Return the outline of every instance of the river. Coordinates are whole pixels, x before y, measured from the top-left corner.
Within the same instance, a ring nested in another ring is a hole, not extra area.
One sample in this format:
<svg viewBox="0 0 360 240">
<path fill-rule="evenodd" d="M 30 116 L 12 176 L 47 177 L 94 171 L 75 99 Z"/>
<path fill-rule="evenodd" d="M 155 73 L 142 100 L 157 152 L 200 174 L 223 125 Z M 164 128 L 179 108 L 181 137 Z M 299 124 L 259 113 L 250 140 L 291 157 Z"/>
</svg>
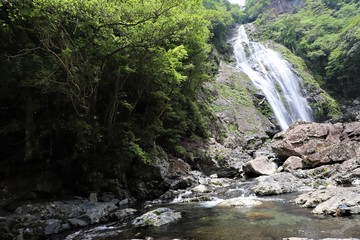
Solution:
<svg viewBox="0 0 360 240">
<path fill-rule="evenodd" d="M 120 240 L 131 239 L 154 239 L 159 240 L 180 239 L 184 240 L 189 239 L 211 240 L 222 239 L 226 240 L 230 239 L 249 240 L 266 240 L 281 239 L 291 237 L 298 237 L 315 239 L 332 238 L 360 238 L 360 216 L 344 218 L 319 216 L 311 214 L 309 209 L 300 208 L 287 201 L 288 194 L 281 198 L 271 199 L 262 198 L 264 204 L 254 207 L 237 208 L 233 207 L 206 207 L 206 203 L 186 203 L 165 205 L 165 206 L 182 213 L 182 218 L 178 221 L 161 227 L 139 228 L 131 228 L 130 225 L 113 225 L 109 228 L 104 227 L 98 228 L 94 232 L 71 239 L 94 239 Z"/>
</svg>

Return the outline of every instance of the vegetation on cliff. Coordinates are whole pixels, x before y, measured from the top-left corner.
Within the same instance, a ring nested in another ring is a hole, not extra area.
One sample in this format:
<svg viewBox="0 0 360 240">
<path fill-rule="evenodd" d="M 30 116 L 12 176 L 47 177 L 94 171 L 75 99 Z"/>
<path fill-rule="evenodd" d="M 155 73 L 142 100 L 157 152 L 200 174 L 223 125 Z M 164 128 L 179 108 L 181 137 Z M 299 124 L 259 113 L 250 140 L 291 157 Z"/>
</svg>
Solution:
<svg viewBox="0 0 360 240">
<path fill-rule="evenodd" d="M 0 91 L 1 111 L 0 142 L 2 146 L 1 165 L 0 174 L 3 179 L 24 172 L 41 179 L 48 171 L 58 179 L 66 179 L 76 188 L 74 181 L 90 178 L 118 178 L 124 175 L 132 160 L 137 158 L 149 162 L 160 146 L 175 154 L 181 140 L 194 136 L 207 137 L 207 127 L 201 104 L 197 100 L 197 95 L 203 83 L 211 79 L 214 69 L 213 59 L 209 58 L 211 52 L 210 39 L 220 50 L 224 48 L 223 37 L 234 23 L 241 18 L 241 11 L 223 0 L 171 0 L 167 1 L 157 0 L 144 1 L 136 0 L 123 1 L 103 0 L 68 0 L 64 1 L 50 0 L 15 1 L 5 0 L 0 2 L 0 69 L 2 76 Z"/>
<path fill-rule="evenodd" d="M 127 170 L 134 161 L 149 162 L 164 151 L 181 157 L 186 151 L 181 143 L 190 139 L 207 139 L 209 128 L 208 107 L 198 101 L 203 84 L 216 75 L 220 56 L 229 61 L 232 49 L 227 39 L 235 24 L 256 19 L 265 39 L 270 38 L 284 45 L 306 61 L 307 65 L 324 81 L 324 86 L 341 96 L 354 97 L 359 89 L 359 2 L 354 0 L 331 1 L 299 0 L 287 1 L 280 11 L 275 11 L 274 1 L 266 0 L 257 1 L 249 0 L 244 11 L 224 0 L 151 0 L 147 1 L 135 0 L 122 1 L 108 0 L 42 0 L 20 1 L 2 0 L 0 4 L 0 69 L 2 76 L 0 91 L 1 113 L 0 142 L 3 147 L 0 160 L 0 180 L 23 174 L 36 182 L 27 181 L 30 187 L 47 191 L 47 185 L 55 184 L 59 190 L 66 186 L 86 192 L 92 187 L 101 188 L 101 179 L 116 179 L 126 186 Z M 226 94 L 241 106 L 251 105 L 249 96 L 244 93 L 244 86 L 220 84 L 218 90 Z M 314 106 L 319 115 L 331 117 L 337 114 L 336 104 L 322 91 L 318 97 L 326 99 L 323 105 Z M 298 69 L 306 68 L 288 52 L 284 51 Z M 315 88 L 320 84 L 306 73 L 306 83 Z M 118 187 L 113 181 L 108 184 Z"/>
<path fill-rule="evenodd" d="M 350 98 L 357 97 L 360 87 L 360 70 L 359 66 L 360 46 L 360 2 L 357 0 L 342 0 L 338 1 L 326 0 L 309 0 L 303 1 L 293 0 L 288 2 L 296 3 L 291 11 L 287 13 L 279 15 L 275 15 L 277 6 L 268 0 L 256 1 L 249 0 L 246 11 L 248 15 L 253 14 L 249 20 L 253 20 L 257 17 L 257 22 L 261 29 L 264 39 L 269 38 L 284 45 L 297 55 L 304 59 L 308 67 L 317 75 L 324 80 L 323 86 L 339 97 L 346 98 Z"/>
<path fill-rule="evenodd" d="M 309 104 L 311 107 L 314 117 L 316 121 L 325 121 L 329 119 L 334 119 L 340 116 L 341 113 L 338 104 L 334 98 L 321 88 L 319 83 L 322 80 L 317 80 L 316 78 L 306 65 L 303 59 L 299 57 L 294 54 L 287 48 L 282 45 L 277 44 L 273 45 L 276 49 L 276 50 L 280 52 L 284 58 L 292 64 L 297 75 L 301 78 L 303 86 L 306 90 L 309 97 Z"/>
</svg>

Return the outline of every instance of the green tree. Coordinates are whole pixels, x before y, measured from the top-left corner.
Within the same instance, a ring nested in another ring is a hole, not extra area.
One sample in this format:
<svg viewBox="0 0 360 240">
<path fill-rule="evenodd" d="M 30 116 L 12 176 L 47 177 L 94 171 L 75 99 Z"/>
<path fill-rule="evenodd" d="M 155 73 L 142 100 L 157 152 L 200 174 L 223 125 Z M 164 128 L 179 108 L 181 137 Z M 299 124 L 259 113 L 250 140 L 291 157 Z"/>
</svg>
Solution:
<svg viewBox="0 0 360 240">
<path fill-rule="evenodd" d="M 197 96 L 202 84 L 212 78 L 208 61 L 211 48 L 209 42 L 211 34 L 219 36 L 220 32 L 232 25 L 241 12 L 233 9 L 226 1 L 208 0 L 204 4 L 210 4 L 207 10 L 201 0 L 150 0 L 146 1 L 138 0 L 117 1 L 113 0 L 23 0 L 17 1 L 3 0 L 0 4 L 0 68 L 3 78 L 0 89 L 1 111 L 1 142 L 6 149 L 0 161 L 10 169 L 3 169 L 5 176 L 21 170 L 12 167 L 25 161 L 38 170 L 31 172 L 34 176 L 45 171 L 52 171 L 61 179 L 66 179 L 70 182 L 85 180 L 93 173 L 122 178 L 134 158 L 150 161 L 158 146 L 174 152 L 182 140 L 197 135 L 206 139 L 207 128 Z"/>
<path fill-rule="evenodd" d="M 269 19 L 259 19 L 264 38 L 271 38 L 278 42 L 283 44 L 305 60 L 308 66 L 315 74 L 320 76 L 325 81 L 325 87 L 343 97 L 355 97 L 358 89 L 358 76 L 357 57 L 358 51 L 357 47 L 359 39 L 357 36 L 357 24 L 359 24 L 358 17 L 360 12 L 359 1 L 351 0 L 334 1 L 330 0 L 314 1 L 316 0 L 307 0 L 303 9 L 294 14 L 285 14 Z"/>
</svg>

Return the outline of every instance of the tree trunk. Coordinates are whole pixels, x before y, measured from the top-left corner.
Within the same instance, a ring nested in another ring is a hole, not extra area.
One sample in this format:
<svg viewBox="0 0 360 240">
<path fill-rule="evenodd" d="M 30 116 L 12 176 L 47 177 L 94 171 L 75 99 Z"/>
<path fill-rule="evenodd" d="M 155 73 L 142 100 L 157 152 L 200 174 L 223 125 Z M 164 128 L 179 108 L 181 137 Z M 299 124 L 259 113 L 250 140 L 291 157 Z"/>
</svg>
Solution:
<svg viewBox="0 0 360 240">
<path fill-rule="evenodd" d="M 24 160 L 25 162 L 29 161 L 33 159 L 34 147 L 34 134 L 35 130 L 34 115 L 34 108 L 33 104 L 32 99 L 29 95 L 26 99 L 25 110 L 25 149 Z"/>
</svg>

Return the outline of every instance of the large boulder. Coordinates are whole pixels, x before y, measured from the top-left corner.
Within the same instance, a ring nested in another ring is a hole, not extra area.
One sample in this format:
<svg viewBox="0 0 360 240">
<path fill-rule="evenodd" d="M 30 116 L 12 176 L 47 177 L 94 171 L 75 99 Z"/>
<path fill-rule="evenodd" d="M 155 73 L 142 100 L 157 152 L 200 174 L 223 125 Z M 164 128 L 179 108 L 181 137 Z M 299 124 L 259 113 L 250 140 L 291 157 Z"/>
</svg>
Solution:
<svg viewBox="0 0 360 240">
<path fill-rule="evenodd" d="M 342 142 L 340 143 L 336 143 L 326 147 L 321 148 L 321 146 L 318 146 L 318 149 L 312 154 L 310 154 L 306 156 L 304 156 L 304 160 L 308 165 L 313 166 L 317 166 L 339 162 L 343 162 L 357 156 L 359 152 L 360 144 L 359 142 L 352 142 L 344 143 L 346 142 Z"/>
<path fill-rule="evenodd" d="M 256 158 L 255 159 L 248 162 L 243 168 L 244 172 L 249 176 L 270 175 L 275 174 L 277 170 L 277 164 L 268 159 L 269 158 L 265 156 L 261 156 Z"/>
<path fill-rule="evenodd" d="M 154 210 L 153 210 L 142 215 L 142 216 L 138 217 L 132 221 L 132 224 L 136 227 L 154 226 L 158 227 L 175 221 L 181 218 L 181 213 L 179 212 L 175 212 L 172 210 L 168 208 L 159 208 Z"/>
<path fill-rule="evenodd" d="M 314 208 L 312 212 L 315 214 L 336 215 L 343 214 L 343 210 L 347 210 L 347 214 L 360 214 L 360 187 L 347 187 L 349 188 L 341 187 L 334 187 L 322 190 L 318 190 L 306 193 L 301 195 L 296 198 L 295 203 L 301 205 L 303 207 Z"/>
<path fill-rule="evenodd" d="M 254 182 L 254 184 L 251 188 L 252 191 L 256 194 L 262 196 L 271 195 L 275 195 L 285 193 L 296 192 L 299 184 L 297 182 L 297 178 L 295 177 L 290 173 L 279 173 L 269 176 L 261 176 L 257 178 Z"/>
<path fill-rule="evenodd" d="M 111 213 L 110 216 L 112 219 L 117 220 L 123 220 L 128 219 L 134 215 L 137 211 L 136 209 L 130 208 L 124 208 L 126 209 L 121 209 Z"/>
<path fill-rule="evenodd" d="M 291 156 L 284 162 L 283 166 L 282 166 L 284 171 L 291 172 L 298 169 L 303 169 L 304 165 L 303 159 L 299 158 L 301 157 Z"/>
<path fill-rule="evenodd" d="M 138 199 L 154 199 L 159 197 L 171 188 L 172 189 L 183 189 L 189 187 L 195 183 L 195 179 L 190 175 L 191 166 L 181 159 L 180 159 L 165 156 L 162 158 L 155 158 L 153 162 L 147 164 L 140 160 L 134 160 L 132 164 L 131 168 L 128 172 L 128 182 L 130 182 L 129 187 L 130 192 Z"/>
<path fill-rule="evenodd" d="M 360 123 L 357 122 L 345 124 L 339 123 L 335 124 L 325 123 L 305 123 L 301 122 L 293 125 L 286 131 L 275 136 L 272 145 L 273 150 L 280 159 L 286 159 L 292 156 L 297 156 L 303 159 L 305 164 L 310 167 L 314 167 L 322 165 L 345 161 L 357 156 L 360 154 L 360 136 Z"/>
</svg>

